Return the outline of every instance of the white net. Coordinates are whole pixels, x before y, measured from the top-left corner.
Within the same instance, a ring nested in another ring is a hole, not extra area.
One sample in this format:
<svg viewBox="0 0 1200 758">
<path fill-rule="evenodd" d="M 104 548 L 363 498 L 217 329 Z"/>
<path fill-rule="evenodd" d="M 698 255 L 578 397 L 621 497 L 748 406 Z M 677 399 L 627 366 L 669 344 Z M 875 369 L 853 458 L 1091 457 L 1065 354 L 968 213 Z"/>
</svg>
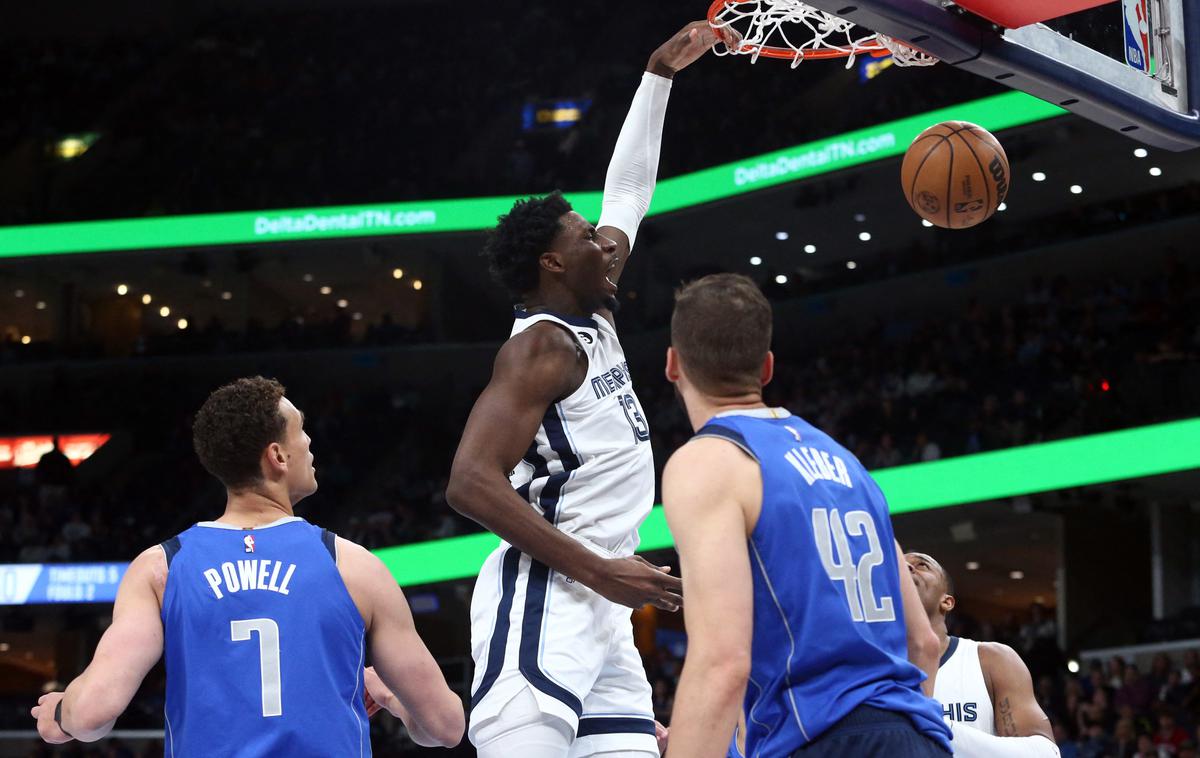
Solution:
<svg viewBox="0 0 1200 758">
<path fill-rule="evenodd" d="M 881 55 L 891 53 L 897 66 L 927 66 L 936 63 L 937 59 L 896 40 L 857 27 L 854 23 L 814 8 L 798 0 L 716 0 L 709 14 L 709 22 L 725 41 L 718 43 L 713 50 L 719 55 L 743 54 L 751 56 L 752 64 L 761 55 L 791 60 L 793 68 L 808 58 L 848 57 L 847 68 L 852 67 L 858 54 Z"/>
</svg>

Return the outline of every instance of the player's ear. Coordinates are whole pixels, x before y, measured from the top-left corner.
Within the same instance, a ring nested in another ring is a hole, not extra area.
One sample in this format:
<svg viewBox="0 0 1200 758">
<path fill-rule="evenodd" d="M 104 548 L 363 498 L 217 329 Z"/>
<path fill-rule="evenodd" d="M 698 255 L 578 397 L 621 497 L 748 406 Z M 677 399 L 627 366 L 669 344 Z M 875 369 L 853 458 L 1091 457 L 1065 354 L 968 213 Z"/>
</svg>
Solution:
<svg viewBox="0 0 1200 758">
<path fill-rule="evenodd" d="M 956 604 L 956 600 L 954 596 L 949 594 L 944 594 L 939 604 L 942 614 L 945 615 L 951 612 L 954 608 Z"/>
<path fill-rule="evenodd" d="M 288 457 L 286 453 L 278 442 L 273 442 L 265 449 L 264 458 L 269 469 L 273 471 L 282 471 L 286 470 Z"/>
<path fill-rule="evenodd" d="M 773 379 L 774 365 L 774 356 L 772 351 L 768 351 L 765 357 L 761 370 L 760 382 L 763 387 L 767 386 Z"/>
<path fill-rule="evenodd" d="M 680 375 L 678 354 L 673 347 L 668 346 L 666 355 L 665 376 L 668 381 L 672 383 L 678 382 Z"/>
<path fill-rule="evenodd" d="M 542 268 L 553 273 L 562 273 L 565 269 L 565 264 L 562 255 L 556 251 L 551 250 L 542 253 L 539 258 L 539 263 Z"/>
</svg>

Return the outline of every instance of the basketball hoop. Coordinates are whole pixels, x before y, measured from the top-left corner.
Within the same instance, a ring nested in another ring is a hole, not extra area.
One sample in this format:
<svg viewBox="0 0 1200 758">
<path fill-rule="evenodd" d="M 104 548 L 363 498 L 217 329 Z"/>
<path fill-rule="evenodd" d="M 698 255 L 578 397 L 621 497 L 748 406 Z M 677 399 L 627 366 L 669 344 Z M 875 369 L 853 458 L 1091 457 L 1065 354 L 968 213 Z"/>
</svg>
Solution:
<svg viewBox="0 0 1200 758">
<path fill-rule="evenodd" d="M 937 63 L 937 59 L 898 40 L 857 27 L 854 23 L 817 9 L 798 0 L 714 0 L 708 11 L 708 21 L 721 41 L 713 50 L 718 55 L 750 55 L 752 64 L 761 56 L 790 60 L 793 68 L 808 59 L 848 58 L 847 68 L 852 67 L 856 56 L 864 54 L 874 57 L 892 55 L 897 66 L 928 66 Z"/>
</svg>

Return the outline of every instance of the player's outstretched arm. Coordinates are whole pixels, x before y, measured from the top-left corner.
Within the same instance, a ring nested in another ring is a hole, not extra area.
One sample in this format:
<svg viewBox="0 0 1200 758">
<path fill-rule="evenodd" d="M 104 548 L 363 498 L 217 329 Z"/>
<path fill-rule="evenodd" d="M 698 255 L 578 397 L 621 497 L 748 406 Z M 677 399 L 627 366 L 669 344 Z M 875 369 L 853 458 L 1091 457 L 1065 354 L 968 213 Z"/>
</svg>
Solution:
<svg viewBox="0 0 1200 758">
<path fill-rule="evenodd" d="M 952 722 L 954 755 L 969 758 L 1057 758 L 1060 753 L 1054 741 L 1049 720 L 1036 701 L 1031 676 L 1026 666 L 1017 653 L 1008 646 L 998 643 L 981 643 L 979 647 L 980 664 L 992 696 L 995 715 L 995 736 Z"/>
<path fill-rule="evenodd" d="M 939 665 L 940 651 L 940 642 L 921 603 L 911 575 L 911 571 L 897 540 L 895 547 L 898 561 L 899 581 L 902 597 L 902 604 L 906 628 L 909 660 L 926 674 L 926 679 L 922 684 L 922 690 L 926 696 L 933 697 L 936 676 Z"/>
<path fill-rule="evenodd" d="M 417 633 L 406 598 L 391 574 L 380 560 L 364 548 L 338 537 L 337 546 L 339 570 L 363 616 L 367 631 L 367 642 L 375 668 L 365 675 L 368 690 L 375 702 L 403 721 L 414 741 L 419 745 L 452 747 L 460 743 L 465 727 L 463 702 L 449 687 L 438 665 Z M 375 686 L 377 678 L 385 687 Z"/>
<path fill-rule="evenodd" d="M 506 475 L 516 467 L 528 449 L 548 408 L 577 388 L 583 378 L 574 341 L 566 331 L 552 324 L 539 324 L 507 341 L 496 358 L 492 377 L 471 411 L 454 459 L 446 496 L 448 503 L 460 513 L 484 526 L 523 552 L 560 573 L 573 578 L 612 601 L 636 608 L 650 602 L 661 609 L 676 611 L 681 603 L 680 581 L 637 557 L 610 559 L 595 554 L 551 525 L 514 491 Z"/>
<path fill-rule="evenodd" d="M 710 49 L 717 39 L 707 21 L 689 23 L 652 54 L 617 141 L 606 177 L 601 215 L 597 226 L 600 234 L 617 243 L 617 263 L 609 277 L 614 283 L 618 281 L 633 245 L 639 225 L 649 207 L 656 181 L 664 120 L 672 79 L 675 73 L 693 63 Z"/>
<path fill-rule="evenodd" d="M 75 739 L 89 743 L 107 735 L 116 719 L 126 708 L 146 675 L 162 655 L 163 645 L 160 598 L 167 571 L 166 560 L 161 548 L 156 546 L 143 552 L 131 564 L 121 582 L 114 607 L 112 623 L 99 642 L 92 662 L 63 692 L 43 695 L 30 714 L 37 719 L 39 733 L 46 742 L 56 744 Z"/>
<path fill-rule="evenodd" d="M 756 520 L 761 501 L 761 475 L 757 463 L 726 441 L 704 437 L 684 445 L 672 456 L 663 474 L 663 499 L 667 520 L 679 552 L 686 604 L 685 614 L 688 648 L 675 700 L 670 733 L 669 755 L 687 758 L 725 757 L 737 722 L 750 668 L 753 609 L 753 590 L 747 542 L 750 516 Z"/>
</svg>

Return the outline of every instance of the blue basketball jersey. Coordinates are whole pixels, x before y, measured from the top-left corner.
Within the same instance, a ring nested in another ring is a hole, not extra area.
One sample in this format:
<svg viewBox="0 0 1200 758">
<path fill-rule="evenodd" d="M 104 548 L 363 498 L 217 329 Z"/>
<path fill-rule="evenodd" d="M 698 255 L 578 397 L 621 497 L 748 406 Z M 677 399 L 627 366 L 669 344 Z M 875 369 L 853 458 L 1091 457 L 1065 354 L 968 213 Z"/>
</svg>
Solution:
<svg viewBox="0 0 1200 758">
<path fill-rule="evenodd" d="M 857 707 L 863 704 L 909 716 L 916 729 L 949 749 L 950 734 L 937 703 L 920 692 L 924 674 L 907 660 L 907 640 L 893 532 L 884 495 L 856 458 L 826 434 L 785 410 L 765 408 L 719 415 L 698 431 L 696 437 L 720 437 L 737 445 L 759 462 L 763 483 L 762 512 L 748 543 L 753 580 L 754 606 L 751 671 L 744 703 L 746 758 L 785 756 L 813 741 Z"/>
<path fill-rule="evenodd" d="M 363 692 L 364 622 L 337 569 L 333 534 L 294 516 L 249 531 L 213 522 L 199 523 L 163 544 L 169 566 L 162 607 L 167 682 L 165 756 L 370 756 L 371 750 Z"/>
</svg>

